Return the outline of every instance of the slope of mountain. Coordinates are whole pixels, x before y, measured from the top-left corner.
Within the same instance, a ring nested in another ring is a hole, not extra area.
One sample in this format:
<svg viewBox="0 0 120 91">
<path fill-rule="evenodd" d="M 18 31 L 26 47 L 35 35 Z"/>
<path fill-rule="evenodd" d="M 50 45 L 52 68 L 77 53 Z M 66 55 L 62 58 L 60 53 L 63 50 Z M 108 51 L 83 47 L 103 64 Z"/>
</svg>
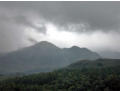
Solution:
<svg viewBox="0 0 120 91">
<path fill-rule="evenodd" d="M 45 41 L 41 42 L 32 46 L 15 51 L 6 55 L 2 57 L 0 57 L 0 72 L 2 73 L 6 73 L 23 72 L 43 72 L 52 71 L 54 69 L 60 68 L 65 66 L 71 64 L 73 59 L 75 60 L 82 59 L 91 59 L 89 58 L 95 59 L 100 57 L 99 55 L 87 49 L 76 47 L 69 48 L 63 49 L 61 49 L 50 43 Z"/>
<path fill-rule="evenodd" d="M 17 72 L 30 71 L 39 69 L 37 70 L 41 71 L 48 71 L 54 68 L 54 69 L 57 68 L 61 67 L 63 62 L 61 62 L 63 59 L 64 63 L 65 61 L 62 56 L 61 49 L 60 49 L 54 45 L 50 43 L 46 42 L 41 42 L 33 46 L 25 48 L 22 49 L 8 54 L 1 58 L 0 59 L 1 61 L 0 66 L 1 64 L 0 68 L 0 72 Z"/>
<path fill-rule="evenodd" d="M 82 60 L 74 63 L 68 66 L 68 68 L 78 69 L 85 68 L 101 68 L 112 67 L 116 67 L 120 66 L 120 59 L 97 59 L 92 61 L 90 60 Z"/>
</svg>

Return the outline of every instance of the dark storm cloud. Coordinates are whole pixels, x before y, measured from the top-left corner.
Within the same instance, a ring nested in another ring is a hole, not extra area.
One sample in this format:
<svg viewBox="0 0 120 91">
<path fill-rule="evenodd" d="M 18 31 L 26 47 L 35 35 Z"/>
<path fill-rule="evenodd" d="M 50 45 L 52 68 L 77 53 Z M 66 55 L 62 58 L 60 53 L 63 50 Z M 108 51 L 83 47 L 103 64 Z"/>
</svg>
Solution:
<svg viewBox="0 0 120 91">
<path fill-rule="evenodd" d="M 107 30 L 111 30 L 113 29 L 118 30 L 119 28 L 120 22 L 120 2 L 5 2 L 2 3 L 2 6 L 7 7 L 11 9 L 23 12 L 28 11 L 33 11 L 43 16 L 47 19 L 56 23 L 61 24 L 59 25 L 64 25 L 71 22 L 72 23 L 88 23 L 90 26 L 91 30 L 100 29 Z"/>
</svg>

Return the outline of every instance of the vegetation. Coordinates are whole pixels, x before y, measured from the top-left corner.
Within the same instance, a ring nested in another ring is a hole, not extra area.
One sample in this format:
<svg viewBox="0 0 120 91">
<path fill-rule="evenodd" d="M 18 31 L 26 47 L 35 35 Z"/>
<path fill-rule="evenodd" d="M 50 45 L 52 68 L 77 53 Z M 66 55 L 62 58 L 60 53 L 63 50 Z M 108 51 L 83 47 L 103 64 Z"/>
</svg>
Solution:
<svg viewBox="0 0 120 91">
<path fill-rule="evenodd" d="M 101 67 L 101 63 L 97 63 L 99 67 L 96 66 L 92 67 L 86 67 L 80 68 L 76 63 L 77 67 L 78 68 L 74 68 L 75 64 L 73 64 L 65 68 L 51 72 L 45 73 L 34 74 L 20 77 L 11 78 L 5 79 L 7 80 L 2 80 L 0 83 L 0 91 L 120 91 L 120 67 L 119 65 L 115 66 L 111 66 Z M 104 65 L 103 63 L 102 66 Z M 115 65 L 114 63 L 113 65 Z M 89 63 L 88 64 L 89 66 Z"/>
</svg>

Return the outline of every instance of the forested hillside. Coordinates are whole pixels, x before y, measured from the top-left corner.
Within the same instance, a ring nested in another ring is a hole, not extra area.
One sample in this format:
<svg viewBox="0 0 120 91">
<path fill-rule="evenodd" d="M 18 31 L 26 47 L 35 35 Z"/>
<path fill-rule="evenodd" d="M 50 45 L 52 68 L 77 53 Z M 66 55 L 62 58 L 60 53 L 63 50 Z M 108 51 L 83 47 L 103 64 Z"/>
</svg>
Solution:
<svg viewBox="0 0 120 91">
<path fill-rule="evenodd" d="M 21 77 L 9 78 L 0 82 L 0 89 L 4 91 L 27 91 L 25 90 L 34 91 L 120 91 L 120 60 L 110 59 L 99 59 L 95 61 L 86 61 L 87 63 L 85 67 L 83 65 L 84 61 L 82 61 L 72 64 L 69 66 L 65 68 L 58 70 L 52 72 L 35 74 Z M 90 67 L 94 65 L 94 67 Z M 102 64 L 103 66 L 100 65 Z M 82 68 L 80 67 L 82 66 Z"/>
</svg>

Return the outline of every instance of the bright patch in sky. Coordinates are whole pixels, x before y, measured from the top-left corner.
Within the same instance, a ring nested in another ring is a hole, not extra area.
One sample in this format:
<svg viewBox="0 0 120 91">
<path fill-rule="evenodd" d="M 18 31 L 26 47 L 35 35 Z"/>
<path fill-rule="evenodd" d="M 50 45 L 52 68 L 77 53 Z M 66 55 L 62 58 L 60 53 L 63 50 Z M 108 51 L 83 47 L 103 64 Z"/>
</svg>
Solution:
<svg viewBox="0 0 120 91">
<path fill-rule="evenodd" d="M 80 47 L 86 47 L 92 50 L 97 51 L 105 50 L 106 49 L 117 50 L 118 46 L 120 46 L 120 45 L 116 44 L 117 41 L 120 41 L 119 36 L 120 35 L 115 32 L 110 32 L 106 33 L 101 31 L 102 30 L 98 30 L 92 33 L 82 32 L 76 32 L 69 30 L 63 30 L 67 28 L 60 28 L 55 25 L 56 24 L 51 23 L 47 23 L 45 24 L 46 28 L 46 32 L 45 34 L 38 32 L 33 28 L 26 28 L 26 33 L 24 33 L 28 36 L 27 37 L 31 38 L 38 42 L 43 41 L 48 41 L 55 44 L 56 45 L 62 48 L 67 47 L 72 47 L 70 46 L 76 45 Z M 109 45 L 112 41 L 113 45 Z M 113 38 L 113 36 L 116 40 L 116 42 Z M 115 41 L 115 45 L 114 43 Z"/>
</svg>

